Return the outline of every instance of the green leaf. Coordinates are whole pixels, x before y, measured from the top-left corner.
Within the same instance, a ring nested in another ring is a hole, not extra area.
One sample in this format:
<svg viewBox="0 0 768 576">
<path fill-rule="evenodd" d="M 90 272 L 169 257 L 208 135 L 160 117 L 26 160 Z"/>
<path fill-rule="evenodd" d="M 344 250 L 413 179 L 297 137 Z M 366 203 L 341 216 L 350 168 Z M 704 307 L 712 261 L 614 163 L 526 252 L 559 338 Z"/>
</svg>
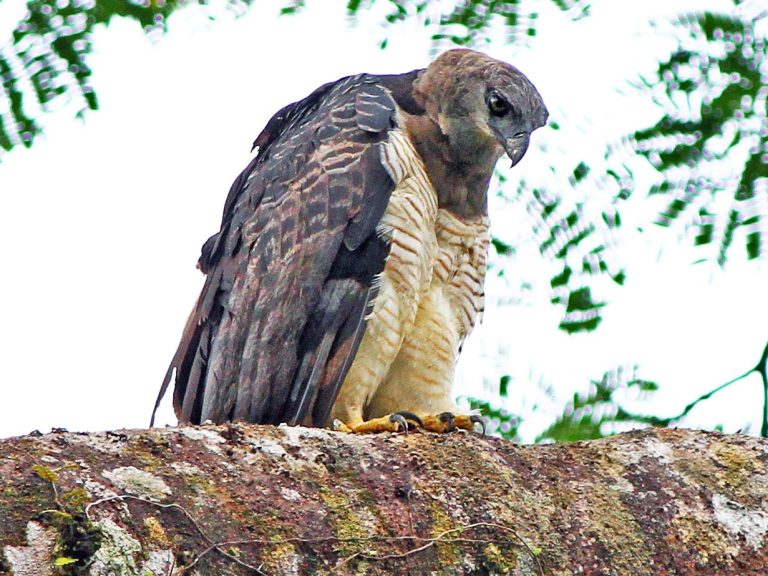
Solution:
<svg viewBox="0 0 768 576">
<path fill-rule="evenodd" d="M 550 280 L 550 284 L 552 288 L 555 288 L 567 285 L 571 277 L 572 271 L 570 267 L 566 265 L 561 272 Z"/>
<path fill-rule="evenodd" d="M 567 306 L 567 312 L 580 311 L 586 311 L 591 310 L 597 307 L 603 306 L 603 304 L 597 304 L 592 300 L 590 287 L 582 287 L 572 291 L 569 296 Z"/>
<path fill-rule="evenodd" d="M 504 242 L 496 237 L 491 238 L 491 242 L 496 251 L 500 255 L 509 255 L 514 253 L 514 247 Z"/>
<path fill-rule="evenodd" d="M 61 510 L 55 509 L 48 509 L 40 512 L 39 515 L 40 517 L 44 517 L 47 522 L 54 524 L 66 523 L 72 520 L 72 515 L 69 513 Z"/>
<path fill-rule="evenodd" d="M 590 172 L 590 168 L 582 160 L 575 168 L 572 173 L 571 177 L 572 185 L 582 181 Z"/>
<path fill-rule="evenodd" d="M 764 248 L 760 240 L 768 234 L 768 214 L 754 212 L 754 205 L 744 201 L 755 196 L 756 182 L 766 174 L 765 152 L 768 148 L 768 133 L 765 129 L 765 101 L 764 88 L 768 83 L 768 37 L 754 26 L 760 18 L 746 7 L 731 13 L 685 13 L 675 20 L 678 48 L 659 64 L 655 77 L 641 79 L 640 86 L 664 108 L 665 115 L 651 127 L 635 131 L 630 140 L 635 150 L 659 171 L 659 180 L 650 188 L 650 194 L 671 194 L 672 198 L 664 211 L 659 214 L 657 223 L 663 226 L 676 225 L 691 233 L 694 244 L 700 246 L 715 244 L 712 254 L 723 267 L 734 244 L 743 240 L 747 258 L 754 259 L 763 255 Z M 747 227 L 743 235 L 734 234 L 741 225 Z M 736 178 L 723 173 L 724 166 L 733 174 Z M 750 154 L 745 161 L 743 151 L 748 147 Z M 724 196 L 732 199 L 729 206 Z"/>
<path fill-rule="evenodd" d="M 54 471 L 47 467 L 40 465 L 33 465 L 32 469 L 39 477 L 51 483 L 56 483 L 58 480 L 58 474 Z"/>
<path fill-rule="evenodd" d="M 593 331 L 599 326 L 602 321 L 602 319 L 596 310 L 592 310 L 585 314 L 567 314 L 559 324 L 559 328 L 569 334 L 573 334 L 579 332 L 588 332 Z"/>
<path fill-rule="evenodd" d="M 346 10 L 351 15 L 356 15 L 359 10 L 361 6 L 362 2 L 361 0 L 348 0 Z"/>
<path fill-rule="evenodd" d="M 733 209 L 729 213 L 727 222 L 720 245 L 720 248 L 717 260 L 718 264 L 722 266 L 726 260 L 726 254 L 732 243 L 735 230 L 739 225 L 739 214 L 737 210 Z"/>
<path fill-rule="evenodd" d="M 761 235 L 760 231 L 755 231 L 747 234 L 746 241 L 746 247 L 747 255 L 749 259 L 756 259 L 760 256 L 762 244 Z"/>
<path fill-rule="evenodd" d="M 538 13 L 531 11 L 524 11 L 525 3 L 518 1 L 504 2 L 497 0 L 470 0 L 469 2 L 455 0 L 441 4 L 441 20 L 435 25 L 429 27 L 435 29 L 430 38 L 437 44 L 454 44 L 460 46 L 473 46 L 487 42 L 499 27 L 504 30 L 505 41 L 512 42 L 520 41 L 536 35 L 538 28 Z M 397 1 L 389 0 L 393 10 L 384 15 L 384 26 L 391 26 L 425 12 L 428 3 L 423 0 Z M 589 13 L 589 3 L 585 0 L 572 0 L 565 2 L 552 0 L 553 4 L 573 20 L 582 18 Z M 364 9 L 370 9 L 376 4 L 375 0 L 347 0 L 347 13 L 356 16 Z"/>
<path fill-rule="evenodd" d="M 499 395 L 502 397 L 508 397 L 508 388 L 511 377 L 508 375 L 504 375 L 500 377 L 499 386 Z"/>
<path fill-rule="evenodd" d="M 99 109 L 98 98 L 91 84 L 92 73 L 87 61 L 92 51 L 92 36 L 97 27 L 108 24 L 114 17 L 123 17 L 137 22 L 148 32 L 166 31 L 168 17 L 187 3 L 176 0 L 143 2 L 128 0 L 113 0 L 96 2 L 45 0 L 28 0 L 27 12 L 12 31 L 10 43 L 0 43 L 0 97 L 6 99 L 8 105 L 0 107 L 0 125 L 0 150 L 8 151 L 20 144 L 26 147 L 31 146 L 41 132 L 38 111 L 47 112 L 55 101 L 72 102 L 79 109 L 74 113 L 80 118 L 86 111 Z M 295 13 L 303 4 L 303 0 L 296 0 L 283 11 Z M 233 5 L 248 5 L 254 0 L 228 0 Z M 193 4 L 205 4 L 205 0 L 196 0 Z"/>
<path fill-rule="evenodd" d="M 635 367 L 628 371 L 621 366 L 605 373 L 600 381 L 593 381 L 587 393 L 575 394 L 555 421 L 538 437 L 536 441 L 549 440 L 560 442 L 569 442 L 600 438 L 610 433 L 611 426 L 617 423 L 628 423 L 636 425 L 668 425 L 670 421 L 647 415 L 633 413 L 623 408 L 614 397 L 618 391 L 636 388 L 645 394 L 651 394 L 659 388 L 656 383 L 634 377 Z"/>
</svg>

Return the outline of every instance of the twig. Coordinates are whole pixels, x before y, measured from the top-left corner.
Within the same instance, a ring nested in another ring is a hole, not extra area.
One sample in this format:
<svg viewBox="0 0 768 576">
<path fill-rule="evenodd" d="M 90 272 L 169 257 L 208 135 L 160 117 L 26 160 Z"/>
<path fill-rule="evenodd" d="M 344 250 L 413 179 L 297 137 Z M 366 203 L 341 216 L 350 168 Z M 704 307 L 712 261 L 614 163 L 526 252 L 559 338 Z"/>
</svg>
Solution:
<svg viewBox="0 0 768 576">
<path fill-rule="evenodd" d="M 335 571 L 339 570 L 348 563 L 352 561 L 354 559 L 361 556 L 363 552 L 357 552 L 353 554 L 336 563 L 334 567 Z"/>
<path fill-rule="evenodd" d="M 669 423 L 679 420 L 689 414 L 692 409 L 696 407 L 699 403 L 708 399 L 717 393 L 757 371 L 761 376 L 763 387 L 763 409 L 761 421 L 761 437 L 768 437 L 768 343 L 767 343 L 757 364 L 742 374 L 720 385 L 699 397 L 685 406 L 682 412 L 677 415 L 665 420 Z"/>
<path fill-rule="evenodd" d="M 489 528 L 505 531 L 512 534 L 526 549 L 537 566 L 539 573 L 543 576 L 544 572 L 538 556 L 523 538 L 513 529 L 507 526 L 493 523 L 483 522 L 477 522 L 444 531 L 432 538 L 427 539 L 419 538 L 414 538 L 420 540 L 426 540 L 425 544 L 416 548 L 411 549 L 401 553 L 393 553 L 381 556 L 361 554 L 362 557 L 372 560 L 380 560 L 396 558 L 403 558 L 421 552 L 430 548 L 441 542 L 447 542 L 467 541 L 464 539 L 444 539 L 450 534 L 480 527 Z M 485 540 L 478 540 L 484 543 Z"/>
<path fill-rule="evenodd" d="M 116 495 L 103 498 L 90 503 L 86 506 L 84 511 L 87 519 L 91 522 L 90 513 L 91 508 L 113 501 L 120 501 L 131 500 L 140 502 L 164 509 L 178 509 L 188 518 L 195 528 L 209 543 L 213 542 L 199 525 L 193 516 L 183 507 L 176 503 L 169 503 L 165 504 L 137 496 L 129 495 Z"/>
<path fill-rule="evenodd" d="M 166 576 L 173 576 L 173 572 L 176 565 L 176 561 L 175 557 L 171 552 L 171 562 L 165 575 Z"/>
<path fill-rule="evenodd" d="M 90 521 L 90 511 L 92 507 L 112 501 L 118 501 L 133 500 L 164 509 L 175 509 L 181 511 L 193 525 L 198 532 L 210 546 L 199 555 L 195 559 L 192 563 L 181 568 L 181 574 L 185 573 L 197 564 L 200 559 L 206 554 L 213 550 L 232 561 L 262 576 L 269 576 L 258 568 L 243 561 L 219 547 L 227 544 L 218 544 L 214 542 L 200 526 L 193 516 L 182 506 L 176 503 L 172 503 L 164 504 L 140 497 L 129 495 L 117 495 L 103 498 L 88 504 L 85 508 L 85 512 L 86 518 Z"/>
<path fill-rule="evenodd" d="M 328 536 L 311 538 L 293 537 L 278 539 L 245 539 L 215 542 L 207 534 L 191 514 L 181 505 L 174 503 L 165 504 L 132 495 L 117 495 L 103 498 L 88 504 L 85 508 L 85 514 L 90 522 L 90 511 L 93 507 L 113 501 L 133 500 L 164 509 L 175 509 L 181 511 L 189 520 L 208 545 L 190 564 L 181 567 L 180 574 L 184 574 L 193 568 L 208 554 L 215 551 L 232 561 L 262 576 L 268 576 L 260 568 L 247 563 L 225 551 L 223 547 L 250 545 L 275 545 L 293 543 L 302 543 L 307 544 L 329 542 L 383 542 L 412 541 L 423 542 L 423 544 L 400 553 L 392 553 L 380 556 L 369 552 L 359 551 L 344 559 L 337 567 L 343 566 L 355 558 L 360 557 L 370 560 L 381 560 L 408 557 L 431 548 L 441 543 L 490 542 L 485 539 L 447 538 L 452 534 L 460 533 L 469 530 L 480 528 L 500 530 L 511 534 L 527 551 L 536 564 L 540 576 L 545 574 L 537 553 L 530 546 L 512 527 L 489 522 L 477 522 L 446 530 L 430 538 L 421 537 L 413 535 L 405 536 L 392 536 L 374 535 L 362 537 L 349 537 L 343 538 Z"/>
<path fill-rule="evenodd" d="M 749 376 L 754 371 L 753 367 L 746 372 L 720 385 L 706 393 L 700 396 L 695 400 L 686 405 L 682 412 L 676 416 L 670 418 L 671 421 L 678 420 L 686 416 L 694 408 L 698 405 L 698 403 L 706 400 L 727 387 Z"/>
<path fill-rule="evenodd" d="M 766 343 L 764 350 L 758 363 L 754 370 L 760 374 L 763 386 L 763 406 L 761 428 L 761 437 L 768 437 L 768 343 Z"/>
<path fill-rule="evenodd" d="M 194 566 L 198 560 L 218 547 L 227 546 L 240 546 L 250 544 L 273 545 L 288 543 L 308 543 L 337 542 L 341 543 L 350 542 L 391 542 L 409 540 L 424 542 L 424 544 L 400 553 L 393 553 L 381 556 L 360 551 L 353 554 L 337 564 L 337 568 L 346 564 L 355 558 L 360 557 L 370 560 L 380 560 L 396 558 L 404 558 L 428 549 L 440 543 L 482 542 L 486 543 L 490 541 L 485 539 L 445 538 L 451 534 L 477 528 L 490 528 L 504 531 L 513 535 L 517 541 L 523 545 L 536 564 L 539 574 L 543 576 L 545 573 L 537 554 L 517 532 L 510 527 L 499 524 L 486 522 L 476 522 L 447 530 L 434 537 L 429 538 L 414 536 L 392 536 L 374 535 L 363 537 L 353 537 L 341 538 L 332 536 L 311 538 L 291 537 L 273 540 L 257 539 L 238 540 L 219 542 L 202 551 L 194 562 L 184 568 L 187 570 Z"/>
</svg>

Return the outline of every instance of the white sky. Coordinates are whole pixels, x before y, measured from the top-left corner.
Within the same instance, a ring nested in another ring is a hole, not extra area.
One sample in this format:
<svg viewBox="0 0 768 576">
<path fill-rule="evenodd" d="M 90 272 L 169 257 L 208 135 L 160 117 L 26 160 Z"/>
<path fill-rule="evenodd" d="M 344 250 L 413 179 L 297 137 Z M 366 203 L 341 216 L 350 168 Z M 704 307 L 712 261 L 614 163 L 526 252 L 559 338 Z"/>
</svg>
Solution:
<svg viewBox="0 0 768 576">
<path fill-rule="evenodd" d="M 329 80 L 359 71 L 395 73 L 427 65 L 430 58 L 428 35 L 417 22 L 383 31 L 376 17 L 363 17 L 356 27 L 347 25 L 342 4 L 313 2 L 301 16 L 276 19 L 278 3 L 259 3 L 242 18 L 223 16 L 211 24 L 202 8 L 186 9 L 171 19 L 169 34 L 152 42 L 131 22 L 118 21 L 95 35 L 92 67 L 101 109 L 78 122 L 69 109 L 45 117 L 46 135 L 29 150 L 16 149 L 0 162 L 0 243 L 4 268 L 0 285 L 0 437 L 60 426 L 76 431 L 146 426 L 160 382 L 203 280 L 195 265 L 202 241 L 217 230 L 228 186 L 248 160 L 251 142 L 273 112 Z M 486 397 L 502 371 L 512 374 L 510 410 L 528 413 L 522 436 L 530 441 L 572 394 L 617 365 L 640 363 L 640 376 L 659 382 L 661 391 L 638 409 L 662 415 L 676 413 L 690 400 L 755 364 L 766 340 L 768 270 L 764 264 L 735 262 L 723 274 L 711 265 L 690 265 L 698 254 L 672 232 L 661 230 L 623 236 L 621 257 L 629 274 L 626 286 L 612 292 L 602 326 L 593 334 L 570 337 L 556 329 L 562 312 L 548 303 L 552 265 L 544 263 L 532 243 L 520 203 L 492 212 L 493 226 L 523 241 L 514 267 L 537 289 L 521 297 L 526 305 L 491 306 L 495 299 L 518 300 L 498 281 L 490 285 L 486 320 L 466 348 L 457 391 Z M 651 16 L 674 13 L 686 6 L 728 8 L 726 1 L 621 3 L 604 0 L 593 4 L 593 16 L 576 24 L 548 11 L 530 51 L 494 44 L 486 51 L 515 64 L 531 77 L 564 130 L 537 133 L 535 140 L 551 149 L 602 152 L 603 145 L 657 113 L 650 103 L 618 93 L 635 70 L 653 71 L 654 58 L 672 46 L 670 38 L 656 37 L 643 24 Z M 761 401 L 759 377 L 753 376 L 693 412 L 688 424 L 709 427 L 722 422 L 727 431 L 758 430 Z M 23 2 L 8 0 L 0 5 L 0 39 L 23 12 Z M 550 158 L 534 146 L 510 177 L 543 169 Z M 638 200 L 637 212 L 623 214 L 629 230 L 653 213 Z M 160 423 L 174 421 L 166 404 Z M 390 40 L 386 51 L 376 48 L 386 34 Z"/>
</svg>

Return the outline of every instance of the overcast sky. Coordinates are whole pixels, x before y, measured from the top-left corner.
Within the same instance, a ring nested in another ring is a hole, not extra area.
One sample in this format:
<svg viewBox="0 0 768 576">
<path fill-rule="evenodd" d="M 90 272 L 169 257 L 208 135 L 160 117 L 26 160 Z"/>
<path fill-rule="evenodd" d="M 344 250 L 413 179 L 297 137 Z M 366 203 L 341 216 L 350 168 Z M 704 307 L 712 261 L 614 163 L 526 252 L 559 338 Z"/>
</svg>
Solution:
<svg viewBox="0 0 768 576">
<path fill-rule="evenodd" d="M 417 22 L 383 31 L 374 16 L 349 25 L 341 3 L 313 2 L 303 15 L 278 19 L 275 3 L 258 2 L 246 15 L 237 19 L 224 15 L 211 23 L 205 8 L 189 7 L 170 19 L 170 33 L 152 42 L 135 23 L 118 20 L 95 34 L 92 67 L 101 109 L 75 121 L 71 106 L 45 118 L 46 135 L 29 150 L 16 149 L 0 162 L 0 239 L 4 267 L 0 287 L 0 438 L 58 426 L 76 431 L 147 426 L 156 392 L 203 280 L 195 265 L 202 241 L 217 230 L 228 186 L 248 160 L 251 143 L 269 117 L 284 104 L 299 99 L 324 82 L 355 72 L 396 73 L 427 65 L 431 57 L 428 35 Z M 520 242 L 512 276 L 524 278 L 534 286 L 524 294 L 512 293 L 519 286 L 493 281 L 485 321 L 469 343 L 461 367 L 457 392 L 489 397 L 500 373 L 511 373 L 509 408 L 528 415 L 521 432 L 530 441 L 570 396 L 614 366 L 640 363 L 640 376 L 659 382 L 662 391 L 638 409 L 663 415 L 676 413 L 695 396 L 745 371 L 757 361 L 768 336 L 768 272 L 764 264 L 735 261 L 724 274 L 711 264 L 690 265 L 698 255 L 674 232 L 652 229 L 620 239 L 629 278 L 625 287 L 612 292 L 603 325 L 594 334 L 570 337 L 557 329 L 562 311 L 548 303 L 552 265 L 539 257 L 522 204 L 493 202 L 492 225 Z M 659 114 L 651 103 L 628 93 L 628 71 L 652 71 L 656 58 L 673 46 L 670 37 L 655 33 L 642 23 L 688 5 L 729 8 L 729 2 L 608 2 L 593 2 L 593 16 L 574 25 L 557 12 L 544 10 L 540 34 L 526 51 L 499 43 L 488 46 L 487 52 L 518 65 L 536 84 L 563 131 L 539 131 L 524 161 L 510 173 L 511 181 L 547 167 L 549 149 L 602 152 L 603 144 Z M 693 413 L 689 425 L 757 430 L 761 400 L 759 379 L 754 375 Z M 0 5 L 0 39 L 23 12 L 22 1 L 7 0 Z M 636 210 L 625 216 L 628 229 L 647 223 L 654 207 L 638 200 Z M 174 421 L 166 402 L 160 423 Z M 390 37 L 386 51 L 377 49 L 383 37 Z"/>
</svg>

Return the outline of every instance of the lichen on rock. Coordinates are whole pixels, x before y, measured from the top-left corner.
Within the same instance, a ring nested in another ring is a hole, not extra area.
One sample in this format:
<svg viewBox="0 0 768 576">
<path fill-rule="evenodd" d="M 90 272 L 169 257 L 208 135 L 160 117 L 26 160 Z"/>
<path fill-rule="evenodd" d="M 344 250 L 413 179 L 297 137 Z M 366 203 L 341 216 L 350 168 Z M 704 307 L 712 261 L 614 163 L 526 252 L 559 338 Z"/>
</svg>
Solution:
<svg viewBox="0 0 768 576">
<path fill-rule="evenodd" d="M 701 576 L 765 576 L 768 572 L 768 440 L 698 431 L 649 429 L 595 441 L 563 445 L 523 446 L 474 434 L 345 435 L 326 430 L 232 424 L 78 435 L 62 433 L 0 441 L 3 488 L 0 492 L 0 549 L 13 576 L 54 576 L 51 566 L 62 547 L 60 530 L 35 519 L 69 515 L 63 508 L 67 497 L 85 517 L 80 524 L 100 532 L 100 548 L 82 565 L 82 576 L 164 574 L 195 564 L 191 573 L 240 576 L 255 573 L 330 576 L 409 574 L 439 576 L 495 574 L 564 576 L 577 573 L 622 576 L 692 575 Z"/>
<path fill-rule="evenodd" d="M 158 501 L 171 494 L 172 492 L 168 485 L 160 478 L 146 471 L 140 470 L 133 466 L 126 466 L 102 471 L 102 475 L 126 493 L 145 498 Z"/>
<path fill-rule="evenodd" d="M 10 572 L 14 576 L 47 576 L 53 573 L 53 563 L 52 556 L 58 534 L 56 529 L 46 526 L 31 520 L 26 527 L 26 546 L 5 546 L 3 550 Z"/>
</svg>

